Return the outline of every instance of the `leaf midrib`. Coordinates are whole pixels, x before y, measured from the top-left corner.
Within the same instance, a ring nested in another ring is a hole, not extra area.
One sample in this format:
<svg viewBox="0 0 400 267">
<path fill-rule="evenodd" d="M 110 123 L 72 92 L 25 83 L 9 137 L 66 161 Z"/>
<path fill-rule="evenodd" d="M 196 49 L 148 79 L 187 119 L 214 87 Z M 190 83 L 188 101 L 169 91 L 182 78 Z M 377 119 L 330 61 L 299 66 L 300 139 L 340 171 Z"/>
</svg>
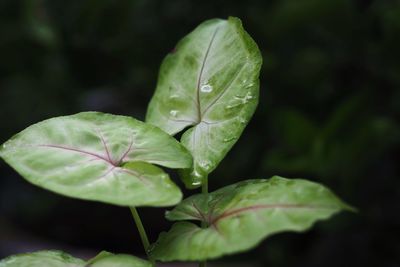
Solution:
<svg viewBox="0 0 400 267">
<path fill-rule="evenodd" d="M 65 150 L 79 153 L 85 155 L 94 157 L 97 159 L 105 161 L 109 166 L 110 164 L 110 168 L 106 170 L 106 172 L 95 179 L 96 180 L 103 178 L 114 172 L 114 170 L 119 170 L 139 179 L 142 183 L 148 184 L 147 180 L 145 179 L 144 179 L 143 175 L 133 170 L 121 167 L 121 164 L 128 154 L 131 150 L 133 141 L 132 141 L 129 146 L 127 150 L 123 153 L 120 159 L 116 162 L 112 161 L 109 154 L 108 155 L 107 153 L 108 157 L 105 157 L 96 153 L 88 151 L 65 146 L 57 145 L 50 145 L 46 144 L 38 145 L 40 147 L 47 147 Z M 109 151 L 107 146 L 106 143 L 104 143 L 106 151 Z"/>
<path fill-rule="evenodd" d="M 192 202 L 191 206 L 195 209 L 197 215 L 199 216 L 185 212 L 185 214 L 191 216 L 195 219 L 206 222 L 209 226 L 214 226 L 221 220 L 228 218 L 233 217 L 246 212 L 259 210 L 262 209 L 298 209 L 296 208 L 303 209 L 333 209 L 333 206 L 328 206 L 313 204 L 261 204 L 248 206 L 235 209 L 227 210 L 219 214 L 213 215 L 213 209 L 211 209 L 209 213 L 204 213 L 197 207 Z"/>
<path fill-rule="evenodd" d="M 71 147 L 61 145 L 47 144 L 39 144 L 38 147 L 44 147 L 53 148 L 75 152 L 89 156 L 92 156 L 96 158 L 104 161 L 111 165 L 115 166 L 113 162 L 110 159 L 110 158 L 102 156 L 102 155 L 92 152 Z"/>
<path fill-rule="evenodd" d="M 202 115 L 200 97 L 200 86 L 202 79 L 204 71 L 205 66 L 211 49 L 213 44 L 215 40 L 215 38 L 218 32 L 220 27 L 217 27 L 214 31 L 209 43 L 205 54 L 202 61 L 202 66 L 201 66 L 197 81 L 196 94 L 197 114 L 197 118 L 195 122 L 197 124 L 199 124 L 202 120 Z"/>
<path fill-rule="evenodd" d="M 214 225 L 219 221 L 226 218 L 233 217 L 246 212 L 249 211 L 254 211 L 262 209 L 277 209 L 275 208 L 284 209 L 298 209 L 296 208 L 305 209 L 330 209 L 333 207 L 327 206 L 316 205 L 310 204 L 260 204 L 258 205 L 254 205 L 225 211 L 221 214 L 214 217 L 211 217 L 209 223 L 210 225 Z"/>
</svg>

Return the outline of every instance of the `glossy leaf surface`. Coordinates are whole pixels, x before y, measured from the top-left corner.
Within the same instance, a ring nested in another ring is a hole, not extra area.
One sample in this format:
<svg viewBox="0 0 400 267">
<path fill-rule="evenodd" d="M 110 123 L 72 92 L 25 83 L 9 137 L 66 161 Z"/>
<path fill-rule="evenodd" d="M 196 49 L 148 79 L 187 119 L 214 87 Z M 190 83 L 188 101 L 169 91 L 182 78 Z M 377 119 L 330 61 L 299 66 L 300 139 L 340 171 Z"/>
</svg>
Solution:
<svg viewBox="0 0 400 267">
<path fill-rule="evenodd" d="M 209 194 L 208 201 L 201 195 L 195 195 L 184 200 L 179 205 L 166 215 L 169 220 L 195 220 L 207 222 L 208 227 L 204 229 L 191 222 L 181 222 L 175 223 L 169 232 L 161 234 L 157 242 L 153 245 L 152 256 L 161 261 L 186 260 L 202 260 L 219 257 L 223 255 L 247 250 L 255 246 L 265 238 L 275 233 L 286 231 L 294 231 L 298 232 L 306 230 L 311 227 L 314 222 L 327 218 L 343 209 L 352 209 L 338 199 L 330 190 L 319 184 L 301 179 L 287 179 L 276 176 L 267 180 L 249 180 L 225 187 Z"/>
<path fill-rule="evenodd" d="M 187 128 L 181 139 L 182 144 L 192 153 L 194 160 L 194 165 L 189 175 L 184 175 L 184 182 L 189 187 L 199 186 L 206 175 L 213 171 L 238 139 L 254 112 L 258 102 L 259 86 L 258 76 L 262 60 L 258 47 L 249 35 L 245 32 L 239 19 L 230 17 L 228 20 L 213 19 L 203 23 L 179 42 L 175 50 L 166 57 L 161 66 L 157 87 L 148 109 L 146 121 L 157 126 L 173 135 Z"/>
<path fill-rule="evenodd" d="M 0 267 L 85 267 L 85 261 L 74 257 L 62 251 L 51 250 L 49 251 L 40 251 L 36 252 L 13 255 L 4 259 L 0 261 Z"/>
<path fill-rule="evenodd" d="M 74 115 L 54 118 L 32 125 L 9 140 L 0 148 L 0 156 L 30 182 L 46 189 L 68 196 L 82 199 L 99 201 L 124 206 L 164 206 L 176 204 L 180 201 L 182 195 L 178 187 L 172 182 L 164 171 L 152 164 L 173 168 L 190 168 L 192 159 L 186 149 L 170 136 L 158 128 L 141 122 L 129 117 L 92 112 L 85 112 Z"/>
<path fill-rule="evenodd" d="M 102 252 L 94 258 L 86 262 L 85 261 L 74 257 L 64 252 L 55 250 L 51 250 L 49 251 L 42 251 L 13 255 L 0 261 L 0 267 L 151 267 L 151 263 L 142 259 L 130 255 L 122 254 L 114 254 L 104 251 Z"/>
<path fill-rule="evenodd" d="M 124 254 L 114 254 L 104 251 L 98 255 L 94 258 L 86 263 L 85 267 L 150 267 L 152 266 L 150 262 L 130 255 Z"/>
</svg>

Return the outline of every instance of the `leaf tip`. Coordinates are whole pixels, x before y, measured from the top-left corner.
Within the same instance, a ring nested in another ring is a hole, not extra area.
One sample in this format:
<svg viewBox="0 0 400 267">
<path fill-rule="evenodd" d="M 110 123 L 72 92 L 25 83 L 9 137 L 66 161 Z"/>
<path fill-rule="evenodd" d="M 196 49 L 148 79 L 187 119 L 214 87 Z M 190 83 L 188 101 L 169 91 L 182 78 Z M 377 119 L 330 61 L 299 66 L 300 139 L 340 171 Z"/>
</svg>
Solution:
<svg viewBox="0 0 400 267">
<path fill-rule="evenodd" d="M 342 205 L 342 209 L 345 211 L 356 213 L 359 213 L 359 209 L 355 207 L 343 202 Z"/>
</svg>

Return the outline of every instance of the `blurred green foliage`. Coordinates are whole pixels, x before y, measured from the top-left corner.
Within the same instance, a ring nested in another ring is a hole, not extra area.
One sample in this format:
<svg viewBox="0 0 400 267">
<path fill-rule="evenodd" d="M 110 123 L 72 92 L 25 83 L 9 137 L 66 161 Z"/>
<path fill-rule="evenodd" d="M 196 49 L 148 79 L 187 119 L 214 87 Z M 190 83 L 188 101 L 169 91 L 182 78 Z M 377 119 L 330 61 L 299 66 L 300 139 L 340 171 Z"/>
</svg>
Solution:
<svg viewBox="0 0 400 267">
<path fill-rule="evenodd" d="M 247 30 L 257 42 L 263 54 L 264 63 L 261 75 L 261 96 L 258 110 L 243 136 L 210 178 L 211 189 L 243 179 L 280 175 L 307 178 L 322 182 L 360 210 L 359 215 L 343 215 L 332 221 L 324 223 L 305 235 L 284 234 L 272 238 L 254 251 L 229 259 L 240 261 L 259 259 L 260 266 L 399 266 L 400 215 L 395 211 L 400 199 L 399 159 L 400 147 L 400 0 L 299 0 L 197 1 L 175 0 L 164 1 L 92 0 L 81 1 L 39 0 L 0 0 L 0 97 L 1 143 L 30 124 L 46 118 L 89 110 L 95 110 L 130 115 L 142 119 L 156 83 L 158 67 L 163 57 L 172 50 L 176 42 L 202 21 L 214 17 L 236 16 L 241 18 Z M 130 252 L 136 238 L 132 233 L 128 214 L 117 208 L 89 203 L 71 201 L 33 188 L 22 181 L 12 170 L 0 162 L 0 219 L 33 234 L 75 246 L 100 248 L 118 252 Z M 169 227 L 162 223 L 162 211 L 143 210 L 145 220 L 156 232 Z M 9 238 L 0 228 L 0 257 L 16 251 Z M 109 218 L 114 218 L 114 225 L 110 226 Z M 213 181 L 213 175 L 221 178 Z"/>
</svg>

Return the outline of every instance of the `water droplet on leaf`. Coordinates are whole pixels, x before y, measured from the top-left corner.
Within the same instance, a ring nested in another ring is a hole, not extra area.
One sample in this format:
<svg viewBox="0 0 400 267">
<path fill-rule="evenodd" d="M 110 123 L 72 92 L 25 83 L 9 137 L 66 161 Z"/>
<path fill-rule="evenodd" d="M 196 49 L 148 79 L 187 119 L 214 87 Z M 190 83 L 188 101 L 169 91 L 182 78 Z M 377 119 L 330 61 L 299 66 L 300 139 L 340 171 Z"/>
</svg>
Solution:
<svg viewBox="0 0 400 267">
<path fill-rule="evenodd" d="M 205 161 L 201 161 L 198 163 L 201 168 L 204 169 L 207 173 L 211 168 L 211 162 L 207 160 L 203 160 Z"/>
<path fill-rule="evenodd" d="M 255 86 L 254 85 L 254 83 L 250 83 L 245 87 L 248 88 Z"/>
<path fill-rule="evenodd" d="M 197 186 L 201 184 L 201 182 L 199 181 L 193 181 L 192 184 L 192 186 Z"/>
<path fill-rule="evenodd" d="M 223 139 L 224 142 L 228 142 L 232 141 L 236 139 L 235 137 L 229 137 L 231 138 L 227 138 Z"/>
<path fill-rule="evenodd" d="M 202 184 L 202 182 L 204 177 L 205 176 L 198 171 L 197 170 L 193 170 L 190 175 L 191 177 L 191 186 L 196 187 L 197 187 Z"/>
<path fill-rule="evenodd" d="M 172 110 L 169 112 L 172 117 L 176 117 L 178 112 L 177 110 Z"/>
<path fill-rule="evenodd" d="M 233 105 L 229 105 L 225 106 L 225 109 L 231 109 L 236 107 L 240 105 L 238 104 L 231 104 Z"/>
<path fill-rule="evenodd" d="M 247 122 L 248 121 L 244 118 L 240 118 L 239 121 L 241 124 L 246 124 Z"/>
<path fill-rule="evenodd" d="M 248 92 L 245 97 L 246 100 L 249 100 L 254 98 L 254 96 L 249 92 Z"/>
<path fill-rule="evenodd" d="M 201 86 L 200 90 L 202 90 L 200 91 L 204 93 L 208 93 L 212 92 L 213 89 L 211 85 L 207 84 L 202 86 Z"/>
</svg>

